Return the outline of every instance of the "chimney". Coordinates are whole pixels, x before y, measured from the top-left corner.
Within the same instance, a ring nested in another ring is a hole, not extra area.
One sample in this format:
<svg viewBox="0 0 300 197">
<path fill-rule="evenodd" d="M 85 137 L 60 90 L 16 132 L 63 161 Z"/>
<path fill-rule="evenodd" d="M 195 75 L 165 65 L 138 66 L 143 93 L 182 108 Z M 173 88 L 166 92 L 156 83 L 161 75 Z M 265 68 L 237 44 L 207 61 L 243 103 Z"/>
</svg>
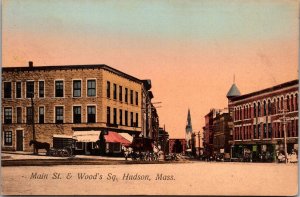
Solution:
<svg viewBox="0 0 300 197">
<path fill-rule="evenodd" d="M 31 61 L 29 61 L 29 68 L 33 68 L 33 62 Z"/>
</svg>

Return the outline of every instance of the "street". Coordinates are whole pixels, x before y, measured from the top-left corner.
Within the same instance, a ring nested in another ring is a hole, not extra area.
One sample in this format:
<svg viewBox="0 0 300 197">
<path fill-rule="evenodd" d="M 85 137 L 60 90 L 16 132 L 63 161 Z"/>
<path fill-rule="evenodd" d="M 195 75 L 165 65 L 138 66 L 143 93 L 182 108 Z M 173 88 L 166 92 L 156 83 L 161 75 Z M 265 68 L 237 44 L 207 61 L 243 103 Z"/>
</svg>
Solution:
<svg viewBox="0 0 300 197">
<path fill-rule="evenodd" d="M 148 194 L 182 195 L 186 194 L 195 195 L 199 194 L 206 195 L 296 195 L 298 186 L 297 184 L 298 164 L 252 163 L 237 163 L 199 162 L 195 161 L 188 163 L 146 164 L 126 165 L 67 165 L 45 166 L 32 166 L 2 167 L 2 195 L 90 195 L 121 194 L 125 195 L 132 194 L 137 194 L 141 195 Z"/>
</svg>

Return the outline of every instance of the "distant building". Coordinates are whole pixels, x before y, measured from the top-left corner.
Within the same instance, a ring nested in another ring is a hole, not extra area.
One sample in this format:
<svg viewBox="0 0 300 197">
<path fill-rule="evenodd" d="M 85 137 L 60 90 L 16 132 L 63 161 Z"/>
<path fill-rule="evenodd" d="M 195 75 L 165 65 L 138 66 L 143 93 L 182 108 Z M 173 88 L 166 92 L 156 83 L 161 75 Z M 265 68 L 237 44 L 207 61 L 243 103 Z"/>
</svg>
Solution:
<svg viewBox="0 0 300 197">
<path fill-rule="evenodd" d="M 156 135 L 152 133 L 157 131 L 158 116 L 151 102 L 153 95 L 150 90 L 151 86 L 151 80 L 141 80 L 106 65 L 74 65 L 52 66 L 34 66 L 31 61 L 28 67 L 2 67 L 2 134 L 3 138 L 2 143 L 2 150 L 30 151 L 29 141 L 33 138 L 33 127 L 35 130 L 35 136 L 38 141 L 47 142 L 51 144 L 51 146 L 71 141 L 69 139 L 77 136 L 76 150 L 79 150 L 86 154 L 91 153 L 96 146 L 95 141 L 100 138 L 100 134 L 105 135 L 101 137 L 106 140 L 106 152 L 121 152 L 122 141 L 115 140 L 124 138 L 120 133 L 125 133 L 133 137 L 140 136 L 151 139 Z M 94 135 L 87 135 L 92 132 Z M 114 132 L 110 136 L 109 132 Z M 31 96 L 33 103 L 32 109 Z"/>
<path fill-rule="evenodd" d="M 186 139 L 180 138 L 177 138 L 173 139 L 169 139 L 169 153 L 180 153 L 184 154 L 186 150 Z"/>
<path fill-rule="evenodd" d="M 191 149 L 192 147 L 192 141 L 191 143 L 192 135 L 192 125 L 191 120 L 190 109 L 188 109 L 187 121 L 186 125 L 186 129 L 185 136 L 187 149 Z"/>
<path fill-rule="evenodd" d="M 245 152 L 251 153 L 254 160 L 257 159 L 259 154 L 273 154 L 273 159 L 275 154 L 284 150 L 284 123 L 282 119 L 283 115 L 285 109 L 285 115 L 288 120 L 286 124 L 287 150 L 289 154 L 294 149 L 298 150 L 298 92 L 299 84 L 298 80 L 294 80 L 258 91 L 243 95 L 241 95 L 235 84 L 233 84 L 227 95 L 229 112 L 233 121 L 233 138 L 230 142 L 232 149 L 232 157 L 242 157 Z"/>
</svg>

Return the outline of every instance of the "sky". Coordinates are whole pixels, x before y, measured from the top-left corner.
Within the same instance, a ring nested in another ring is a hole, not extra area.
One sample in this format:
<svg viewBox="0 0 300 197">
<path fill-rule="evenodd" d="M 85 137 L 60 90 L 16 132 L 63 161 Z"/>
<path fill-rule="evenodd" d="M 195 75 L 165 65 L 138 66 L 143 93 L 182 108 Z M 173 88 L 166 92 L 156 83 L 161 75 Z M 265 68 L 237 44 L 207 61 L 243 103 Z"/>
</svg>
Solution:
<svg viewBox="0 0 300 197">
<path fill-rule="evenodd" d="M 235 74 L 235 82 L 242 94 L 249 93 L 298 78 L 299 9 L 298 0 L 264 0 L 260 1 L 216 0 L 163 0 L 159 1 L 141 0 L 115 1 L 117 0 L 4 0 L 2 6 L 2 66 L 28 66 L 28 61 L 33 61 L 34 65 L 106 64 L 140 79 L 151 79 L 154 97 L 153 102 L 162 102 L 158 111 L 160 126 L 164 125 L 171 138 L 184 138 L 188 108 L 191 112 L 192 124 L 194 132 L 202 131 L 204 124 L 204 117 L 212 107 L 221 109 L 227 107 L 227 100 L 226 95 L 233 82 L 233 78 Z"/>
</svg>

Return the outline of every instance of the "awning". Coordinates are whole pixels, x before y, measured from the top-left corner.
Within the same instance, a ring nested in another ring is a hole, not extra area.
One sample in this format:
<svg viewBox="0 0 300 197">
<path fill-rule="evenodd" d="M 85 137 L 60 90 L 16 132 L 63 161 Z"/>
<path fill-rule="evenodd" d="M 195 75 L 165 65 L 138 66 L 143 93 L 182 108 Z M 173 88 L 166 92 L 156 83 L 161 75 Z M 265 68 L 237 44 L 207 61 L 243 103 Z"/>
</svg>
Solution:
<svg viewBox="0 0 300 197">
<path fill-rule="evenodd" d="M 77 142 L 94 142 L 98 141 L 101 133 L 101 131 L 75 131 L 73 134 L 73 139 L 77 140 Z"/>
<path fill-rule="evenodd" d="M 123 137 L 118 133 L 110 131 L 109 130 L 108 135 L 104 135 L 106 142 L 107 143 L 120 143 L 125 146 L 129 146 L 131 143 L 131 142 Z"/>
<path fill-rule="evenodd" d="M 131 142 L 133 141 L 133 137 L 127 133 L 119 133 L 122 137 Z"/>
<path fill-rule="evenodd" d="M 72 138 L 72 135 L 65 135 L 57 134 L 53 134 L 53 138 Z"/>
</svg>

